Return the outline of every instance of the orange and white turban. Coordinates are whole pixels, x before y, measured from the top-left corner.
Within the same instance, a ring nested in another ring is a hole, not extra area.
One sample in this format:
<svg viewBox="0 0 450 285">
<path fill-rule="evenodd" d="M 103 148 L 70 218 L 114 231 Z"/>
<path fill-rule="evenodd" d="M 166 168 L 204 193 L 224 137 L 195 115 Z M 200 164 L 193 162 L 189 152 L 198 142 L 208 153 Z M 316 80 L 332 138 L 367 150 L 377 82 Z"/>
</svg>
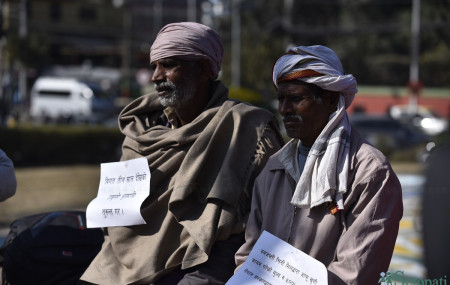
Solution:
<svg viewBox="0 0 450 285">
<path fill-rule="evenodd" d="M 288 53 L 280 57 L 273 66 L 273 83 L 277 89 L 280 82 L 291 80 L 299 80 L 316 85 L 326 90 L 341 92 L 345 100 L 345 108 L 349 107 L 357 91 L 357 85 L 356 80 L 352 74 L 345 74 L 341 63 L 338 57 L 334 51 L 327 47 L 318 45 L 312 46 L 303 46 L 293 47 L 289 49 Z"/>
</svg>

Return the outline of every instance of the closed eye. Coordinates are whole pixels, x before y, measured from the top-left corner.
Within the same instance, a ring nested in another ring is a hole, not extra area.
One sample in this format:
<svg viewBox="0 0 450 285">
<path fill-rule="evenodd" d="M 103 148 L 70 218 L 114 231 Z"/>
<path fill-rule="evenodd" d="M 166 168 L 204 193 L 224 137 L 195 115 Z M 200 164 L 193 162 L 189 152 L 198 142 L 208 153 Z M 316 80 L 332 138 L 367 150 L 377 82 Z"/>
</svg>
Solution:
<svg viewBox="0 0 450 285">
<path fill-rule="evenodd" d="M 158 66 L 159 66 L 165 69 L 170 69 L 180 65 L 180 63 L 178 60 L 170 58 L 166 58 L 168 59 L 162 59 L 154 62 L 150 64 L 150 68 L 155 71 Z"/>
<path fill-rule="evenodd" d="M 304 96 L 295 95 L 291 96 L 288 96 L 278 95 L 277 98 L 279 102 L 283 101 L 284 100 L 288 100 L 292 102 L 297 103 L 301 102 L 304 98 Z"/>
<path fill-rule="evenodd" d="M 161 66 L 165 68 L 172 68 L 178 66 L 180 64 L 179 61 L 178 61 L 174 59 L 164 59 L 160 61 Z"/>
</svg>

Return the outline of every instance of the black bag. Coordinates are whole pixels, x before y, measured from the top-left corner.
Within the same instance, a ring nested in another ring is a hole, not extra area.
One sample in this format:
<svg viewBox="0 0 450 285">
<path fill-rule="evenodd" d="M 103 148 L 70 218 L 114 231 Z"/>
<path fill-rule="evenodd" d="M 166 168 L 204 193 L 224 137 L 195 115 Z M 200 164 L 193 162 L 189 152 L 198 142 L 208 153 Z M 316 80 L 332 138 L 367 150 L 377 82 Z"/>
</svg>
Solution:
<svg viewBox="0 0 450 285">
<path fill-rule="evenodd" d="M 3 284 L 22 285 L 37 284 L 41 285 L 50 284 L 76 284 L 93 259 L 100 250 L 104 239 L 102 229 L 87 229 L 85 212 L 79 211 L 61 211 L 57 212 L 43 213 L 17 219 L 11 224 L 9 233 L 3 245 L 0 249 L 0 262 L 3 267 Z"/>
</svg>

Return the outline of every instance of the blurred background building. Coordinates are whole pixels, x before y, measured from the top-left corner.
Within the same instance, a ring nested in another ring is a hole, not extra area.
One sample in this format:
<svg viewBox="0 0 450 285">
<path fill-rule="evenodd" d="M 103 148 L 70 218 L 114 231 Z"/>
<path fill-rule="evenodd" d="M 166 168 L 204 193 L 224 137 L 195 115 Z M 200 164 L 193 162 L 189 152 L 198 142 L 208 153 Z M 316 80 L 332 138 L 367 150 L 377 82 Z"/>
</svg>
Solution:
<svg viewBox="0 0 450 285">
<path fill-rule="evenodd" d="M 222 36 L 226 51 L 221 79 L 231 87 L 233 91 L 256 103 L 268 106 L 274 97 L 270 76 L 271 66 L 276 58 L 291 45 L 323 44 L 331 47 L 339 54 L 346 70 L 355 75 L 360 86 L 375 87 L 388 87 L 382 94 L 389 101 L 377 102 L 378 109 L 373 109 L 373 104 L 357 101 L 359 108 L 371 112 L 385 111 L 391 105 L 405 102 L 404 98 L 420 92 L 421 99 L 431 97 L 446 100 L 425 103 L 441 116 L 448 117 L 450 108 L 448 102 L 450 95 L 448 90 L 450 79 L 450 21 L 449 16 L 450 4 L 448 0 L 421 1 L 417 0 L 348 1 L 314 0 L 295 1 L 288 0 L 78 0 L 0 0 L 1 21 L 0 38 L 0 73 L 2 106 L 9 105 L 11 110 L 17 108 L 25 115 L 30 103 L 30 90 L 37 77 L 44 75 L 87 77 L 105 77 L 118 92 L 117 96 L 127 98 L 140 96 L 143 87 L 149 83 L 148 56 L 150 46 L 160 28 L 167 23 L 178 21 L 191 21 L 202 22 L 215 28 Z M 378 89 L 363 89 L 367 95 L 379 95 Z M 365 94 L 361 92 L 358 97 L 363 98 Z"/>
<path fill-rule="evenodd" d="M 387 153 L 405 146 L 405 142 L 427 143 L 434 136 L 447 130 L 450 109 L 450 0 L 422 1 L 418 0 L 346 1 L 318 0 L 252 0 L 22 0 L 0 0 L 0 125 L 4 126 L 16 122 L 80 122 L 116 124 L 116 115 L 130 100 L 152 90 L 148 51 L 160 28 L 171 22 L 188 21 L 201 22 L 214 28 L 221 34 L 225 50 L 225 56 L 220 77 L 230 88 L 230 96 L 273 110 L 277 108 L 271 79 L 271 69 L 276 58 L 292 45 L 305 45 L 322 44 L 330 47 L 338 53 L 347 72 L 354 74 L 358 81 L 359 92 L 349 110 L 349 114 L 358 114 L 352 122 L 361 127 L 370 141 Z M 83 93 L 84 98 L 69 104 L 69 94 L 76 91 L 48 89 L 45 84 L 36 85 L 37 79 L 50 76 L 45 82 L 55 82 L 61 77 L 77 80 L 93 94 Z M 92 104 L 91 113 L 75 109 L 84 104 Z M 389 142 L 381 146 L 377 141 L 384 141 L 390 136 Z M 400 124 L 398 128 L 392 128 L 394 120 Z"/>
</svg>

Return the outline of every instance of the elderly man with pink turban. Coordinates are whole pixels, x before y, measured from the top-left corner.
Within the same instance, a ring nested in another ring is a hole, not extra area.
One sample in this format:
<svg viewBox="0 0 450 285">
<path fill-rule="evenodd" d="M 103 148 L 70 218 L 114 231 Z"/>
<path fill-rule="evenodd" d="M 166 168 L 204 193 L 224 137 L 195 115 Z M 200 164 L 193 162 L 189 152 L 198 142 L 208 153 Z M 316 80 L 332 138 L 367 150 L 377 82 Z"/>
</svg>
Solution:
<svg viewBox="0 0 450 285">
<path fill-rule="evenodd" d="M 279 132 L 276 118 L 268 111 L 228 98 L 228 89 L 217 79 L 221 67 L 223 48 L 218 34 L 208 27 L 197 23 L 184 22 L 166 25 L 159 33 L 151 48 L 150 61 L 153 72 L 152 79 L 157 92 L 142 96 L 125 107 L 119 116 L 119 126 L 124 136 L 122 161 L 142 157 L 147 158 L 151 174 L 150 194 L 141 206 L 141 213 L 147 224 L 127 227 L 110 227 L 105 230 L 105 241 L 99 253 L 81 278 L 86 284 L 224 284 L 232 275 L 235 267 L 234 254 L 244 240 L 245 221 L 249 210 L 253 182 L 271 155 L 281 148 L 284 142 Z"/>
<path fill-rule="evenodd" d="M 236 262 L 239 269 L 246 259 L 255 243 L 264 230 L 278 237 L 323 263 L 328 269 L 328 284 L 377 284 L 381 274 L 387 271 L 392 255 L 403 211 L 401 187 L 396 175 L 383 154 L 365 141 L 349 123 L 346 111 L 357 91 L 355 77 L 350 74 L 345 74 L 339 59 L 335 52 L 325 46 L 298 46 L 291 49 L 277 60 L 273 68 L 273 82 L 277 91 L 278 107 L 288 136 L 292 138 L 282 149 L 272 156 L 255 182 L 250 213 L 246 230 L 246 243 L 236 252 Z"/>
</svg>

